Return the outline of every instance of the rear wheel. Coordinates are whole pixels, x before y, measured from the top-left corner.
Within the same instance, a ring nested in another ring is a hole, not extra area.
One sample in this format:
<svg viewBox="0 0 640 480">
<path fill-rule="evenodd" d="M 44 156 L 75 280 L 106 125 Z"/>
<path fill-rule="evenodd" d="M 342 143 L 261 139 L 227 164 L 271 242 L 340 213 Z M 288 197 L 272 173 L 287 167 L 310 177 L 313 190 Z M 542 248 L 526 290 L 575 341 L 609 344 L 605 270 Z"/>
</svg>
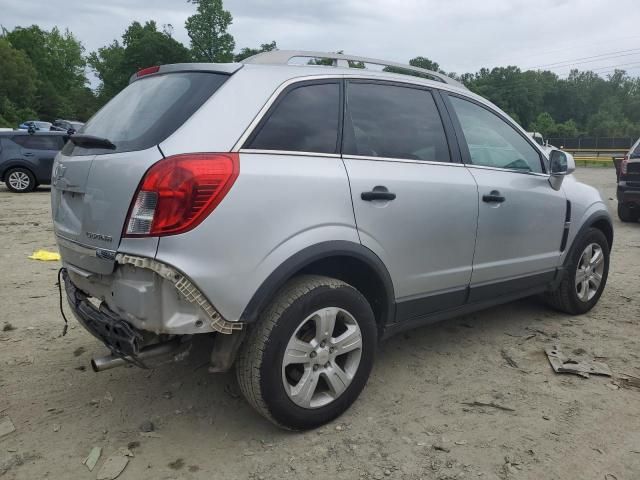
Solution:
<svg viewBox="0 0 640 480">
<path fill-rule="evenodd" d="M 8 189 L 13 192 L 20 193 L 31 192 L 36 186 L 35 176 L 28 169 L 22 168 L 13 168 L 5 174 L 5 182 Z"/>
<path fill-rule="evenodd" d="M 241 391 L 252 406 L 265 417 L 280 426 L 296 430 L 310 429 L 331 421 L 348 409 L 363 389 L 372 368 L 375 352 L 377 331 L 373 313 L 366 299 L 356 289 L 341 281 L 327 277 L 306 275 L 294 279 L 281 290 L 250 333 L 240 352 L 236 367 L 237 376 Z"/>
<path fill-rule="evenodd" d="M 623 222 L 630 222 L 637 221 L 640 215 L 640 212 L 636 211 L 639 209 L 631 209 L 630 205 L 622 202 L 618 202 L 618 208 L 617 208 L 619 219 Z"/>
<path fill-rule="evenodd" d="M 555 291 L 547 293 L 545 297 L 550 305 L 564 312 L 575 315 L 585 313 L 593 308 L 598 301 L 605 287 L 608 275 L 609 263 L 609 247 L 608 242 L 603 232 L 595 228 L 590 228 L 574 245 L 567 263 L 565 276 L 559 287 Z"/>
</svg>

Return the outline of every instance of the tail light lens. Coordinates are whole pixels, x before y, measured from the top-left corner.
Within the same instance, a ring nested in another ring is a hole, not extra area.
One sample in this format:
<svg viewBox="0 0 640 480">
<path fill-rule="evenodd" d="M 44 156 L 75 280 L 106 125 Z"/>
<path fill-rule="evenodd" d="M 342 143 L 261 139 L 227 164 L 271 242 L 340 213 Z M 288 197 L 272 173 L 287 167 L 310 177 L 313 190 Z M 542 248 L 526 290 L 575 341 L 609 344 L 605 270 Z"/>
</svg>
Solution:
<svg viewBox="0 0 640 480">
<path fill-rule="evenodd" d="M 160 66 L 152 66 L 140 70 L 136 72 L 136 77 L 139 78 L 143 76 L 153 74 L 158 72 L 160 68 Z"/>
<path fill-rule="evenodd" d="M 125 236 L 159 236 L 179 234 L 191 230 L 204 220 L 218 205 L 230 189 L 239 173 L 239 159 L 237 153 L 195 153 L 168 157 L 153 165 L 146 173 L 136 193 L 127 218 Z"/>
<path fill-rule="evenodd" d="M 626 175 L 628 170 L 628 164 L 629 156 L 627 155 L 625 155 L 620 165 L 620 173 L 624 175 Z"/>
</svg>

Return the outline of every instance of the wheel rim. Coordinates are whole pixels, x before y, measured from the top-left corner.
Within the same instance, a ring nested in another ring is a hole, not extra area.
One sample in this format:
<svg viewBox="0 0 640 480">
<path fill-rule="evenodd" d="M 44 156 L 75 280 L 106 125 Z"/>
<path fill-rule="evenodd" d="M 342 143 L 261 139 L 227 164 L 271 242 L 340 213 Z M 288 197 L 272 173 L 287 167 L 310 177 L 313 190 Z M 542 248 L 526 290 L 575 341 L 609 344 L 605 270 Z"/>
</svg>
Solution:
<svg viewBox="0 0 640 480">
<path fill-rule="evenodd" d="M 588 302 L 595 296 L 599 289 L 602 282 L 604 267 L 604 253 L 600 245 L 592 243 L 586 247 L 581 256 L 577 268 L 575 278 L 575 286 L 577 295 L 580 300 L 584 302 Z"/>
<path fill-rule="evenodd" d="M 329 307 L 317 311 L 308 316 L 298 327 L 290 338 L 285 350 L 282 363 L 282 378 L 285 390 L 290 399 L 299 406 L 309 409 L 319 408 L 328 405 L 342 395 L 351 383 L 359 367 L 362 351 L 362 336 L 361 331 L 354 317 L 343 308 Z"/>
<path fill-rule="evenodd" d="M 29 176 L 25 173 L 20 171 L 11 172 L 8 179 L 9 183 L 14 189 L 19 190 L 24 190 L 28 188 L 30 184 Z"/>
</svg>

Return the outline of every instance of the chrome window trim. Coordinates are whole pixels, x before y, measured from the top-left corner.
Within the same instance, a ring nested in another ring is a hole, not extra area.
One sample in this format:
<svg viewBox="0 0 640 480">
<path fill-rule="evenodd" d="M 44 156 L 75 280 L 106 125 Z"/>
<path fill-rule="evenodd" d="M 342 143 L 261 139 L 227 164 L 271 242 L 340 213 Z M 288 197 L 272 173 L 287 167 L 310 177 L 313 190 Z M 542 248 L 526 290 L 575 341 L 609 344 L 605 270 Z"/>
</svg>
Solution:
<svg viewBox="0 0 640 480">
<path fill-rule="evenodd" d="M 304 152 L 277 150 L 267 150 L 244 148 L 242 146 L 258 125 L 271 107 L 283 91 L 293 84 L 316 80 L 347 80 L 351 79 L 368 81 L 401 83 L 412 86 L 444 91 L 472 101 L 479 102 L 511 127 L 519 131 L 526 136 L 526 131 L 516 123 L 505 113 L 482 97 L 472 94 L 468 91 L 464 91 L 449 84 L 430 81 L 426 81 L 420 77 L 391 79 L 380 76 L 355 72 L 347 74 L 334 74 L 308 75 L 290 78 L 279 85 L 265 103 L 233 146 L 230 152 L 288 155 L 300 155 L 324 157 L 342 157 L 337 153 Z M 496 167 L 489 167 L 453 162 L 426 161 L 409 159 L 400 159 L 385 157 L 373 157 L 354 155 L 342 155 L 343 158 L 401 162 L 406 163 L 417 163 L 444 164 L 480 168 L 549 177 L 549 173 L 522 172 Z M 535 142 L 529 142 L 538 153 L 542 156 L 545 169 L 548 169 L 548 157 L 545 151 Z"/>
<path fill-rule="evenodd" d="M 343 154 L 342 158 L 346 160 L 364 160 L 373 161 L 392 162 L 401 163 L 424 164 L 433 165 L 448 166 L 463 167 L 466 165 L 462 163 L 453 162 L 449 161 L 437 161 L 421 160 L 409 159 L 386 157 L 382 157 L 370 156 L 347 154 Z"/>
<path fill-rule="evenodd" d="M 277 155 L 306 156 L 317 157 L 336 158 L 340 158 L 340 154 L 334 153 L 311 152 L 290 150 L 270 150 L 245 148 L 241 148 L 237 153 L 254 154 Z"/>
<path fill-rule="evenodd" d="M 505 168 L 471 164 L 463 164 L 469 168 L 480 169 L 496 171 L 500 171 L 510 173 L 523 174 L 548 178 L 551 176 L 546 173 L 542 173 L 530 171 L 525 171 L 514 169 L 509 169 Z"/>
</svg>

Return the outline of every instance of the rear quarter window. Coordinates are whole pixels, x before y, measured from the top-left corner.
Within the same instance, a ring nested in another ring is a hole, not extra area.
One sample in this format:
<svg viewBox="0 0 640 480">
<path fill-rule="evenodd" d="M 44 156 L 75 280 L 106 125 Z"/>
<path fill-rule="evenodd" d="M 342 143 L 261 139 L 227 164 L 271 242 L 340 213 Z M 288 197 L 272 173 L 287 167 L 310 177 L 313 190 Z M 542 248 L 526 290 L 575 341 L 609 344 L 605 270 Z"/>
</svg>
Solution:
<svg viewBox="0 0 640 480">
<path fill-rule="evenodd" d="M 337 82 L 305 84 L 299 86 L 295 86 L 282 94 L 270 111 L 245 144 L 244 148 L 264 150 L 297 151 L 301 152 L 334 153 L 338 151 L 338 133 L 340 114 L 340 88 Z"/>
<path fill-rule="evenodd" d="M 182 125 L 198 108 L 216 92 L 229 77 L 228 75 L 205 72 L 180 72 L 148 76 L 138 80 L 129 85 L 108 103 L 82 127 L 78 133 L 106 138 L 116 145 L 116 150 L 89 149 L 78 147 L 69 142 L 63 152 L 68 155 L 97 154 L 144 150 L 162 142 Z"/>
</svg>

